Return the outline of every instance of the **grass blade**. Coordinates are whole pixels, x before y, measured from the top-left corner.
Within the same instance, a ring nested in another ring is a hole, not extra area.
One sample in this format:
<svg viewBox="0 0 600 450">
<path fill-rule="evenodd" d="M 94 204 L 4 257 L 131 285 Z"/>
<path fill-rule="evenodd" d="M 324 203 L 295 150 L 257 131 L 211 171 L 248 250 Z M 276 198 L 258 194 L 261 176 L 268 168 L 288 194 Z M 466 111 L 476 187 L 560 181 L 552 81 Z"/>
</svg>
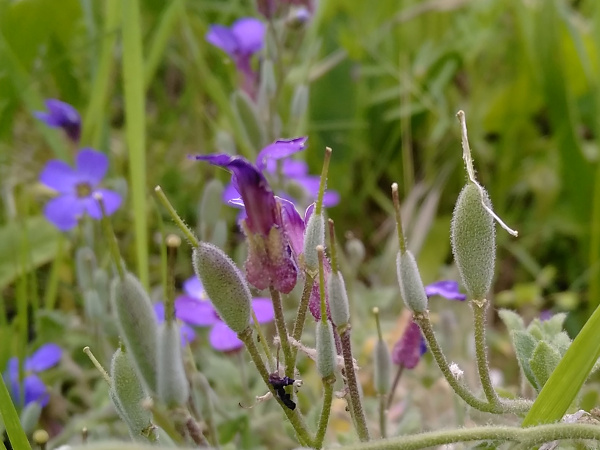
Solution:
<svg viewBox="0 0 600 450">
<path fill-rule="evenodd" d="M 18 414 L 13 403 L 4 381 L 3 377 L 0 376 L 0 411 L 12 448 L 23 450 L 31 450 L 31 447 L 25 433 L 21 426 Z"/>
</svg>

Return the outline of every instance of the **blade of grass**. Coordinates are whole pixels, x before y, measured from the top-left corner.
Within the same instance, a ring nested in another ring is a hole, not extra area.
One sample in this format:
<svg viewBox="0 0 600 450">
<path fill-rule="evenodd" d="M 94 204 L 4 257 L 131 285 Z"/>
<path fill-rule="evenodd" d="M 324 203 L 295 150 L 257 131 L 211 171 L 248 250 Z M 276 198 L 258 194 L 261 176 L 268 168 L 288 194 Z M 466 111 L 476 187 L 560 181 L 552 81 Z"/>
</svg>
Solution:
<svg viewBox="0 0 600 450">
<path fill-rule="evenodd" d="M 31 450 L 31 447 L 24 431 L 21 426 L 20 420 L 4 381 L 3 377 L 0 376 L 0 414 L 2 417 L 12 448 L 22 450 Z"/>
<path fill-rule="evenodd" d="M 522 427 L 555 422 L 562 418 L 577 395 L 595 363 L 600 356 L 600 342 L 597 331 L 600 327 L 600 308 L 597 308 L 575 339 L 546 383 L 523 422 Z"/>
<path fill-rule="evenodd" d="M 115 49 L 120 16 L 120 4 L 119 0 L 106 0 L 105 4 L 104 24 L 102 32 L 103 33 L 100 54 L 97 63 L 92 86 L 90 93 L 90 100 L 84 115 L 82 138 L 83 143 L 89 142 L 91 146 L 97 148 L 99 147 L 102 135 L 101 131 L 105 113 L 106 104 L 111 84 L 111 75 L 114 64 L 113 53 Z"/>
<path fill-rule="evenodd" d="M 130 185 L 132 196 L 137 264 L 137 271 L 142 285 L 148 288 L 149 284 L 148 257 L 147 204 L 146 190 L 145 119 L 144 71 L 140 17 L 139 0 L 122 0 L 123 77 L 125 103 L 126 139 L 129 157 L 130 179 Z"/>
</svg>

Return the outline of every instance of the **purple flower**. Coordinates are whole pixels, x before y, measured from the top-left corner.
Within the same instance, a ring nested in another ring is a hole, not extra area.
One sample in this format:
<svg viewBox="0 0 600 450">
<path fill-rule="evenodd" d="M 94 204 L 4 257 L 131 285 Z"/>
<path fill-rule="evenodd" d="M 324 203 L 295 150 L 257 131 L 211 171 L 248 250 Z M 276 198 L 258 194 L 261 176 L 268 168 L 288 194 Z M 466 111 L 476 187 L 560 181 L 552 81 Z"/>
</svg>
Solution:
<svg viewBox="0 0 600 450">
<path fill-rule="evenodd" d="M 185 322 L 192 325 L 204 327 L 208 326 L 212 327 L 209 335 L 209 341 L 212 347 L 216 350 L 224 352 L 229 352 L 238 350 L 243 347 L 243 343 L 238 339 L 237 334 L 226 325 L 219 317 L 212 304 L 206 298 L 201 282 L 195 277 L 188 280 L 184 285 L 185 295 L 178 297 L 175 302 L 176 317 Z M 274 312 L 271 300 L 267 298 L 254 298 L 252 302 L 252 307 L 257 317 L 259 323 L 267 323 L 272 321 L 274 317 Z"/>
<path fill-rule="evenodd" d="M 56 344 L 50 343 L 42 345 L 31 357 L 26 358 L 24 366 L 25 376 L 23 382 L 24 406 L 32 402 L 39 402 L 42 407 L 46 406 L 49 400 L 49 396 L 47 388 L 40 378 L 36 374 L 56 366 L 60 360 L 62 355 L 62 349 Z M 7 370 L 4 375 L 4 378 L 10 391 L 15 404 L 21 403 L 20 399 L 19 366 L 18 359 L 15 356 L 8 361 Z"/>
<path fill-rule="evenodd" d="M 243 89 L 253 98 L 255 97 L 257 85 L 257 75 L 251 66 L 251 60 L 252 56 L 263 48 L 266 28 L 262 22 L 254 18 L 241 18 L 234 22 L 230 28 L 220 25 L 211 25 L 206 36 L 207 42 L 225 51 L 233 60 L 238 70 L 243 75 Z"/>
<path fill-rule="evenodd" d="M 425 292 L 428 298 L 432 296 L 437 295 L 444 297 L 451 300 L 458 300 L 463 301 L 466 299 L 466 295 L 459 292 L 459 287 L 458 282 L 451 280 L 442 280 L 425 286 Z"/>
<path fill-rule="evenodd" d="M 47 112 L 38 111 L 34 112 L 34 116 L 45 123 L 47 125 L 54 128 L 62 128 L 72 142 L 78 143 L 80 138 L 81 120 L 79 113 L 74 107 L 64 102 L 54 99 L 47 99 L 45 102 Z"/>
<path fill-rule="evenodd" d="M 418 325 L 411 319 L 404 333 L 394 346 L 391 353 L 393 364 L 400 365 L 407 369 L 414 369 L 427 349 L 425 340 Z"/>
<path fill-rule="evenodd" d="M 181 345 L 184 346 L 188 343 L 196 339 L 196 334 L 193 328 L 183 322 L 180 326 Z M 158 324 L 164 323 L 165 318 L 165 307 L 164 303 L 154 303 L 154 309 Z"/>
<path fill-rule="evenodd" d="M 539 314 L 539 318 L 541 322 L 549 320 L 553 317 L 553 314 L 551 310 L 542 310 Z"/>
<path fill-rule="evenodd" d="M 118 209 L 121 203 L 121 196 L 116 192 L 98 187 L 105 175 L 108 168 L 108 159 L 104 154 L 90 148 L 84 148 L 76 155 L 75 170 L 64 162 L 59 160 L 50 160 L 46 165 L 40 176 L 41 183 L 59 192 L 60 195 L 52 199 L 45 205 L 44 214 L 49 221 L 62 231 L 67 231 L 76 226 L 78 219 L 86 213 L 93 218 L 99 220 L 102 215 L 98 202 L 94 197 L 95 194 L 101 194 L 107 214 L 111 215 Z"/>
<path fill-rule="evenodd" d="M 213 165 L 224 167 L 232 173 L 232 182 L 240 194 L 245 208 L 246 216 L 240 223 L 247 237 L 249 249 L 245 267 L 248 281 L 257 288 L 262 290 L 272 286 L 280 292 L 288 293 L 294 288 L 297 278 L 297 268 L 291 254 L 288 237 L 283 222 L 281 202 L 274 195 L 267 181 L 259 169 L 242 157 L 223 154 L 196 156 L 196 159 L 209 161 Z"/>
</svg>

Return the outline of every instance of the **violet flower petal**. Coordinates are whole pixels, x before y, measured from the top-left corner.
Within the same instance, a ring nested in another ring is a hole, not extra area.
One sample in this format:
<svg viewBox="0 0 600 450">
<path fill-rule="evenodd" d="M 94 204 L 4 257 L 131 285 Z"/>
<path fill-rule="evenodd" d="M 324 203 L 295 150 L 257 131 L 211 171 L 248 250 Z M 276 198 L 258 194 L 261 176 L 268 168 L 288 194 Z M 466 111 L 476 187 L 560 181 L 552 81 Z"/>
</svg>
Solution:
<svg viewBox="0 0 600 450">
<path fill-rule="evenodd" d="M 109 163 L 108 157 L 104 154 L 91 148 L 84 148 L 77 153 L 75 168 L 76 166 L 76 171 L 80 178 L 80 180 L 88 183 L 93 187 L 100 183 L 106 174 Z"/>
<path fill-rule="evenodd" d="M 393 363 L 397 365 L 402 365 L 408 369 L 413 369 L 418 363 L 422 355 L 422 345 L 423 339 L 420 328 L 415 322 L 411 320 L 408 325 L 403 335 L 394 346 L 391 354 Z"/>
<path fill-rule="evenodd" d="M 299 151 L 304 150 L 306 141 L 309 138 L 305 136 L 286 140 L 278 140 L 262 149 L 257 156 L 256 165 L 259 170 L 265 170 L 268 160 L 276 160 L 285 158 Z"/>
<path fill-rule="evenodd" d="M 198 277 L 194 275 L 186 280 L 183 284 L 183 289 L 186 294 L 191 297 L 195 298 L 199 300 L 208 300 L 208 298 L 202 283 Z"/>
<path fill-rule="evenodd" d="M 50 200 L 46 204 L 44 208 L 44 216 L 61 231 L 67 231 L 73 228 L 77 225 L 79 217 L 83 216 L 85 209 L 85 205 L 78 201 L 78 199 L 75 195 L 65 194 Z"/>
<path fill-rule="evenodd" d="M 466 299 L 466 295 L 459 292 L 459 286 L 457 281 L 451 280 L 442 280 L 425 286 L 425 292 L 428 298 L 432 296 L 437 295 L 444 297 L 451 300 L 458 300 L 462 301 Z"/>
<path fill-rule="evenodd" d="M 38 372 L 46 370 L 58 364 L 62 356 L 62 349 L 57 344 L 51 343 L 43 345 L 35 352 L 30 357 L 26 359 L 25 366 L 26 371 Z"/>
<path fill-rule="evenodd" d="M 287 177 L 293 179 L 304 176 L 308 174 L 308 165 L 306 162 L 292 159 L 285 159 L 282 164 L 282 174 Z"/>
<path fill-rule="evenodd" d="M 55 128 L 62 128 L 70 139 L 74 142 L 78 142 L 80 137 L 81 125 L 81 119 L 79 114 L 76 109 L 67 103 L 54 99 L 49 99 L 44 102 L 48 111 L 49 112 L 34 112 L 34 116 L 45 123 L 49 126 Z"/>
<path fill-rule="evenodd" d="M 102 198 L 104 205 L 106 213 L 109 216 L 113 214 L 118 210 L 121 205 L 122 201 L 121 195 L 115 191 L 110 190 L 101 188 L 95 190 L 94 194 L 98 193 L 102 195 Z M 99 206 L 97 200 L 92 197 L 94 203 L 97 208 L 98 213 L 101 213 Z M 93 216 L 92 217 L 100 219 L 101 218 L 101 214 L 97 217 Z"/>
<path fill-rule="evenodd" d="M 49 160 L 40 175 L 40 182 L 50 188 L 62 193 L 74 193 L 79 179 L 78 175 L 71 166 L 64 162 L 59 160 Z"/>
<path fill-rule="evenodd" d="M 221 25 L 211 25 L 205 37 L 206 41 L 215 46 L 221 49 L 231 56 L 233 56 L 237 52 L 239 47 L 238 42 L 235 36 L 229 28 Z"/>
<path fill-rule="evenodd" d="M 235 187 L 233 183 L 230 183 L 225 186 L 222 196 L 223 203 L 227 203 L 232 200 L 236 199 L 240 197 L 240 194 L 236 187 Z"/>
<path fill-rule="evenodd" d="M 237 52 L 243 55 L 250 55 L 259 51 L 262 49 L 264 42 L 264 38 L 266 29 L 264 24 L 259 19 L 249 17 L 251 18 L 241 18 L 234 22 L 231 27 L 231 32 L 237 42 Z"/>
<path fill-rule="evenodd" d="M 175 299 L 175 315 L 178 319 L 191 325 L 202 326 L 210 326 L 219 322 L 220 320 L 217 313 L 212 304 L 208 301 L 202 301 L 191 297 L 185 296 L 180 296 Z"/>
<path fill-rule="evenodd" d="M 303 251 L 305 223 L 292 202 L 288 201 L 288 200 L 277 197 L 277 200 L 281 206 L 281 214 L 284 228 L 293 251 L 296 255 L 300 255 Z"/>
<path fill-rule="evenodd" d="M 223 322 L 217 322 L 212 328 L 209 335 L 209 341 L 212 347 L 216 350 L 224 352 L 234 351 L 243 347 L 242 341 L 238 338 L 236 333 L 232 330 Z"/>
<path fill-rule="evenodd" d="M 256 315 L 258 322 L 262 324 L 272 322 L 274 319 L 274 311 L 273 307 L 272 300 L 268 298 L 254 298 L 252 301 L 252 307 Z"/>
<path fill-rule="evenodd" d="M 25 377 L 24 382 L 23 388 L 25 401 L 24 402 L 25 406 L 33 402 L 38 402 L 43 408 L 47 405 L 49 401 L 49 395 L 48 390 L 46 386 L 43 382 L 37 375 L 32 374 Z"/>
<path fill-rule="evenodd" d="M 196 334 L 193 328 L 188 325 L 184 323 L 180 323 L 180 334 L 182 347 L 189 343 L 195 340 L 196 336 Z"/>
</svg>

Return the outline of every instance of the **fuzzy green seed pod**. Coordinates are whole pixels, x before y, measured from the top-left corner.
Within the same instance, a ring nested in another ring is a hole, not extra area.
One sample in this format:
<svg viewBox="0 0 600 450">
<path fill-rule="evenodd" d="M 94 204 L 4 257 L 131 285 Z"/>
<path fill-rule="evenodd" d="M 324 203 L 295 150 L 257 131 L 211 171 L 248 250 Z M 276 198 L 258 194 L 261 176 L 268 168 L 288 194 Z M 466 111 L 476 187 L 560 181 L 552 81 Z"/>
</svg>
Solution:
<svg viewBox="0 0 600 450">
<path fill-rule="evenodd" d="M 189 388 L 182 359 L 180 330 L 178 324 L 173 321 L 164 321 L 158 329 L 157 382 L 158 396 L 163 403 L 170 407 L 184 405 L 188 398 L 189 392 Z"/>
<path fill-rule="evenodd" d="M 319 245 L 324 245 L 325 239 L 325 231 L 323 214 L 319 214 L 313 213 L 310 217 L 306 227 L 303 252 L 304 252 L 304 259 L 307 271 L 314 273 L 317 273 L 319 265 L 316 247 Z"/>
<path fill-rule="evenodd" d="M 151 300 L 139 281 L 130 273 L 126 273 L 123 279 L 117 278 L 113 281 L 111 292 L 112 305 L 117 317 L 117 322 L 120 334 L 137 369 L 148 390 L 152 393 L 156 392 L 156 367 L 157 345 L 157 324 Z"/>
<path fill-rule="evenodd" d="M 21 413 L 20 418 L 21 425 L 26 434 L 31 434 L 36 428 L 40 419 L 42 411 L 42 407 L 40 403 L 36 401 L 33 401 L 26 405 L 23 409 Z"/>
<path fill-rule="evenodd" d="M 92 249 L 88 247 L 81 247 L 76 250 L 75 257 L 75 269 L 78 287 L 82 290 L 85 290 L 91 288 L 93 283 L 93 274 L 97 267 L 96 257 Z"/>
<path fill-rule="evenodd" d="M 148 396 L 137 373 L 132 360 L 127 353 L 120 348 L 114 353 L 111 363 L 111 395 L 117 411 L 128 426 L 133 438 L 149 436 L 153 432 L 154 428 L 151 421 L 152 417 L 151 412 L 143 407 L 142 402 L 148 398 Z"/>
<path fill-rule="evenodd" d="M 93 286 L 99 296 L 99 300 L 102 304 L 103 309 L 106 311 L 109 309 L 110 297 L 110 281 L 109 277 L 107 273 L 104 269 L 99 268 L 94 271 L 93 278 Z"/>
<path fill-rule="evenodd" d="M 421 279 L 416 261 L 410 250 L 403 253 L 398 252 L 397 263 L 397 272 L 401 295 L 407 307 L 412 311 L 416 313 L 426 312 L 427 308 L 428 302 L 423 283 Z"/>
<path fill-rule="evenodd" d="M 350 319 L 349 304 L 347 293 L 344 280 L 342 274 L 338 271 L 329 273 L 327 285 L 329 302 L 331 316 L 331 320 L 336 327 L 341 327 L 347 325 Z"/>
<path fill-rule="evenodd" d="M 333 375 L 336 365 L 336 351 L 332 324 L 328 321 L 317 321 L 316 332 L 317 369 L 322 378 L 326 378 Z"/>
<path fill-rule="evenodd" d="M 494 274 L 495 252 L 495 232 L 494 219 L 482 204 L 480 188 L 473 183 L 468 183 L 462 190 L 458 198 L 453 214 L 451 229 L 451 241 L 453 254 L 464 285 L 471 299 L 481 300 L 485 298 L 490 288 Z M 491 209 L 491 202 L 485 190 L 481 187 L 484 197 L 484 202 Z"/>
<path fill-rule="evenodd" d="M 374 382 L 376 391 L 381 395 L 387 394 L 390 388 L 391 374 L 391 357 L 387 344 L 382 340 L 378 340 L 375 347 L 374 358 Z"/>
<path fill-rule="evenodd" d="M 207 295 L 211 300 L 221 319 L 236 333 L 240 333 L 248 328 L 250 320 L 251 302 L 251 293 L 243 275 L 232 260 L 220 248 L 208 243 L 200 242 L 199 246 L 193 250 L 193 263 L 196 274 L 202 282 Z"/>
<path fill-rule="evenodd" d="M 93 321 L 97 321 L 102 320 L 105 314 L 105 306 L 100 299 L 98 292 L 94 289 L 89 289 L 83 292 L 83 297 L 85 314 L 87 318 Z"/>
</svg>

